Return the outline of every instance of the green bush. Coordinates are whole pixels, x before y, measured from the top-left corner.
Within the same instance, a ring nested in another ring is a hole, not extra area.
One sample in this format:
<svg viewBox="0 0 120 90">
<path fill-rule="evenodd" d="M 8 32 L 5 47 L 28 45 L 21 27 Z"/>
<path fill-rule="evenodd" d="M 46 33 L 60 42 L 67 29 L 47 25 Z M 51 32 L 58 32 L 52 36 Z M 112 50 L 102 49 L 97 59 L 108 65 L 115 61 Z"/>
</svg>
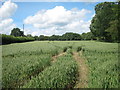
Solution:
<svg viewBox="0 0 120 90">
<path fill-rule="evenodd" d="M 82 50 L 82 46 L 78 46 L 80 47 L 77 47 L 77 52 L 81 51 Z"/>
<path fill-rule="evenodd" d="M 65 52 L 69 49 L 72 49 L 72 46 L 68 46 L 63 48 L 63 52 Z"/>
<path fill-rule="evenodd" d="M 15 43 L 23 42 L 34 41 L 35 39 L 31 37 L 17 37 L 9 35 L 2 34 L 2 44 L 6 44 Z"/>
<path fill-rule="evenodd" d="M 66 52 L 67 51 L 67 47 L 64 47 L 63 50 L 63 52 Z"/>
<path fill-rule="evenodd" d="M 68 46 L 68 48 L 72 49 L 72 46 Z"/>
</svg>

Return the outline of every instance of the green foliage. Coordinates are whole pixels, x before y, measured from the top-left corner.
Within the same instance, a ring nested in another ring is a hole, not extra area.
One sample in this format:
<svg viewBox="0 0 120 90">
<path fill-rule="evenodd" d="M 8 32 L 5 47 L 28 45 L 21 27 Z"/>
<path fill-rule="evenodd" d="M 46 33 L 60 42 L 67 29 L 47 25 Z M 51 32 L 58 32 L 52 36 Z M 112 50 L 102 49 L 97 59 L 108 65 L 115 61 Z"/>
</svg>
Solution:
<svg viewBox="0 0 120 90">
<path fill-rule="evenodd" d="M 68 46 L 68 48 L 72 49 L 72 46 Z"/>
<path fill-rule="evenodd" d="M 28 79 L 26 78 L 30 78 L 43 70 L 45 67 L 50 65 L 50 61 L 51 59 L 49 54 L 33 55 L 31 54 L 30 56 L 29 54 L 21 55 L 18 52 L 18 55 L 15 55 L 15 54 L 12 56 L 4 56 L 3 59 L 3 65 L 2 69 L 3 67 L 2 71 L 3 69 L 2 76 L 3 74 L 2 78 L 3 82 L 2 80 L 2 86 L 7 88 L 12 87 L 10 88 L 18 87 L 20 85 L 24 84 L 24 82 Z M 18 56 L 19 55 L 21 56 Z"/>
<path fill-rule="evenodd" d="M 27 34 L 27 37 L 32 37 L 32 35 L 31 34 Z"/>
<path fill-rule="evenodd" d="M 95 38 L 93 34 L 91 33 L 93 32 L 86 32 L 88 33 L 83 33 L 81 34 L 82 40 L 94 40 Z"/>
<path fill-rule="evenodd" d="M 35 42 L 18 43 L 7 45 L 3 45 L 2 48 L 2 59 L 3 63 L 2 70 L 3 76 L 2 78 L 4 87 L 20 87 L 24 86 L 25 87 L 40 87 L 44 88 L 53 87 L 60 87 L 75 86 L 73 85 L 76 79 L 77 78 L 73 76 L 78 72 L 76 70 L 75 72 L 77 66 L 75 61 L 73 60 L 71 52 L 73 52 L 77 50 L 77 48 L 82 46 L 82 51 L 84 50 L 83 54 L 87 61 L 87 63 L 89 67 L 89 71 L 88 80 L 89 78 L 88 86 L 92 88 L 108 88 L 112 87 L 113 88 L 118 87 L 118 71 L 120 67 L 118 65 L 118 43 L 106 43 L 94 41 L 44 41 L 33 41 Z M 63 52 L 64 47 L 67 47 L 67 55 L 59 57 L 54 63 L 50 63 L 51 57 L 57 53 Z M 71 47 L 72 45 L 72 50 L 69 46 Z"/>
<path fill-rule="evenodd" d="M 55 50 L 51 52 L 51 55 L 54 56 L 59 54 L 58 50 Z"/>
<path fill-rule="evenodd" d="M 67 47 L 64 47 L 63 50 L 63 52 L 66 52 L 67 51 Z"/>
<path fill-rule="evenodd" d="M 72 55 L 73 53 L 72 54 L 72 49 L 68 48 L 70 49 L 67 49 L 67 53 Z"/>
<path fill-rule="evenodd" d="M 38 40 L 42 41 L 46 40 L 55 41 L 66 41 L 77 40 L 81 40 L 81 38 L 80 34 L 74 33 L 66 33 L 61 36 L 57 35 L 48 36 L 40 35 L 38 39 Z"/>
<path fill-rule="evenodd" d="M 38 36 L 34 36 L 35 40 L 38 40 L 40 38 Z"/>
<path fill-rule="evenodd" d="M 73 46 L 67 46 L 63 48 L 63 52 L 65 52 L 70 51 L 67 49 L 71 49 L 72 51 Z"/>
<path fill-rule="evenodd" d="M 21 32 L 19 28 L 13 28 L 15 29 L 11 30 L 11 34 L 9 35 L 12 35 L 16 37 L 17 36 L 24 36 L 24 32 L 22 30 Z"/>
<path fill-rule="evenodd" d="M 96 13 L 91 22 L 91 23 L 90 27 L 91 31 L 95 37 L 96 37 L 100 40 L 105 41 L 117 41 L 117 38 L 114 37 L 117 36 L 117 33 L 116 33 L 118 30 L 117 26 L 118 28 L 119 24 L 117 24 L 116 20 L 118 20 L 118 10 L 119 12 L 118 8 L 119 10 L 118 5 L 118 3 L 114 2 L 102 2 L 104 3 L 100 3 L 95 6 L 95 13 Z M 114 32 L 112 35 L 111 33 L 114 31 Z"/>
<path fill-rule="evenodd" d="M 50 36 L 49 40 L 54 41 L 55 40 L 59 40 L 59 36 L 57 35 L 54 35 Z"/>
<path fill-rule="evenodd" d="M 31 82 L 29 82 L 22 87 L 25 88 L 66 88 L 70 86 L 74 85 L 74 84 L 76 80 L 77 69 L 77 65 L 75 61 L 73 59 L 71 55 L 67 55 L 59 57 L 56 63 L 55 63 L 50 67 L 45 70 L 36 77 L 33 78 L 29 81 Z"/>
<path fill-rule="evenodd" d="M 2 34 L 2 44 L 7 44 L 14 43 L 25 42 L 30 41 L 34 41 L 35 39 L 31 37 L 17 37 L 9 35 Z"/>
<path fill-rule="evenodd" d="M 78 46 L 80 47 L 77 47 L 77 52 L 81 51 L 82 50 L 82 46 Z"/>
<path fill-rule="evenodd" d="M 118 65 L 118 52 L 117 47 L 116 49 L 114 45 L 114 47 L 109 44 L 107 46 L 107 43 L 104 47 L 104 50 L 99 47 L 97 48 L 96 49 L 97 45 L 94 45 L 94 47 L 85 48 L 85 51 L 83 53 L 87 60 L 87 64 L 89 65 L 90 74 L 89 72 L 89 80 L 88 84 L 89 88 L 118 88 L 118 72 L 120 71 L 118 71 L 120 67 Z M 101 45 L 103 46 L 102 43 Z M 108 49 L 109 48 L 111 49 Z M 100 49 L 102 50 L 99 50 Z"/>
<path fill-rule="evenodd" d="M 119 38 L 118 31 L 118 22 L 120 21 L 117 20 L 112 21 L 110 22 L 110 26 L 107 30 L 106 28 L 106 32 L 108 32 L 108 37 L 112 39 L 110 40 L 113 42 L 118 42 L 118 36 Z"/>
<path fill-rule="evenodd" d="M 62 35 L 62 39 L 65 40 L 69 40 L 67 41 L 71 40 L 69 41 L 74 40 L 81 40 L 81 36 L 79 34 L 75 33 L 66 33 Z"/>
<path fill-rule="evenodd" d="M 39 40 L 44 40 L 44 35 L 40 35 L 39 38 Z"/>
</svg>

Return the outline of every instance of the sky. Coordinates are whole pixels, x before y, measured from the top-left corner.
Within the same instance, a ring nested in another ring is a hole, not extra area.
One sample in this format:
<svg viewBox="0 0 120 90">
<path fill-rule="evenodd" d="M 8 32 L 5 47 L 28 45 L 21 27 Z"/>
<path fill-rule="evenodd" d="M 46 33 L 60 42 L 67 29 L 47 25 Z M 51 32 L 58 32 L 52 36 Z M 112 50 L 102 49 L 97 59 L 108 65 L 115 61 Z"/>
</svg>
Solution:
<svg viewBox="0 0 120 90">
<path fill-rule="evenodd" d="M 33 36 L 37 35 L 37 36 L 41 35 L 45 35 L 49 36 L 54 34 L 59 35 L 61 35 L 67 32 L 79 33 L 79 34 L 87 32 L 91 31 L 90 30 L 89 28 L 92 18 L 95 14 L 94 8 L 99 2 L 90 2 L 33 2 L 28 0 L 25 2 L 22 0 L 20 0 L 24 2 L 12 1 L 8 0 L 1 4 L 0 5 L 0 33 L 9 35 L 12 29 L 17 27 L 21 29 L 21 31 L 24 23 L 24 33 L 25 35 L 30 34 L 34 35 Z M 63 0 L 66 1 L 68 0 Z M 48 0 L 44 0 L 46 1 Z M 58 1 L 60 0 L 56 0 Z"/>
</svg>

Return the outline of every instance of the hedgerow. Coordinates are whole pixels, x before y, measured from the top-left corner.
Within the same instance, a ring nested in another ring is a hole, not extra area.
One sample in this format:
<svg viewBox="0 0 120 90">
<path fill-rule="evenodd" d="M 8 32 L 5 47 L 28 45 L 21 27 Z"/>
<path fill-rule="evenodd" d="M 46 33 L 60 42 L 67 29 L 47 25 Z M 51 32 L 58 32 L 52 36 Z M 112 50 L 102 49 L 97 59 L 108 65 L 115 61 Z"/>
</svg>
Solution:
<svg viewBox="0 0 120 90">
<path fill-rule="evenodd" d="M 2 44 L 6 44 L 15 43 L 26 42 L 30 41 L 34 41 L 35 39 L 31 37 L 14 37 L 16 36 L 2 34 L 1 37 L 2 35 Z"/>
</svg>

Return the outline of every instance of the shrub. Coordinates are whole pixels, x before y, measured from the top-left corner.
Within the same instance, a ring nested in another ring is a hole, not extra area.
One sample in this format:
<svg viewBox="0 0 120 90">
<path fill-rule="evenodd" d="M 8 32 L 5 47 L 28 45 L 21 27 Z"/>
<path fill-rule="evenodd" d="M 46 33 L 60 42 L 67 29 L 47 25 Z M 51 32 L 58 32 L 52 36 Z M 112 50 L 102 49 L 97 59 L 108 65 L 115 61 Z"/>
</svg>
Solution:
<svg viewBox="0 0 120 90">
<path fill-rule="evenodd" d="M 15 37 L 11 35 L 8 35 L 2 34 L 2 44 L 6 44 L 15 43 L 23 42 L 34 41 L 35 39 L 31 37 Z"/>
<path fill-rule="evenodd" d="M 82 46 L 78 46 L 80 47 L 77 47 L 77 52 L 81 51 L 82 50 Z"/>
<path fill-rule="evenodd" d="M 68 46 L 68 48 L 72 49 L 72 46 Z"/>
<path fill-rule="evenodd" d="M 64 47 L 63 50 L 63 52 L 66 52 L 67 51 L 67 47 Z"/>
</svg>

